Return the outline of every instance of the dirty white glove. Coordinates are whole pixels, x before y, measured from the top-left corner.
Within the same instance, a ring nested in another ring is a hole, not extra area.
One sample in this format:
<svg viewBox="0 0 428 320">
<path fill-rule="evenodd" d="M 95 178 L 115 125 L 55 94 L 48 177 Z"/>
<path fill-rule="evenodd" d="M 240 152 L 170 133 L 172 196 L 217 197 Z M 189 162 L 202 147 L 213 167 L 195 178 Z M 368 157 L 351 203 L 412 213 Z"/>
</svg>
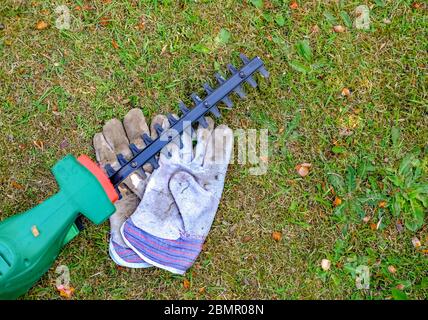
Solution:
<svg viewBox="0 0 428 320">
<path fill-rule="evenodd" d="M 132 152 L 130 148 L 130 144 L 134 144 L 137 148 L 142 149 L 145 145 L 142 137 L 142 133 L 151 134 L 152 138 L 157 138 L 157 133 L 155 129 L 155 125 L 166 125 L 167 122 L 166 117 L 159 115 L 153 118 L 150 132 L 141 109 L 136 108 L 129 111 L 125 117 L 123 123 L 116 119 L 111 119 L 105 124 L 101 133 L 95 134 L 93 142 L 97 160 L 102 168 L 106 171 L 108 171 L 109 166 L 117 171 L 121 166 L 120 161 L 124 162 L 132 158 Z M 154 169 L 149 165 L 144 166 L 146 174 L 141 171 L 131 174 L 119 187 L 122 198 L 115 203 L 116 211 L 110 218 L 111 233 L 109 247 L 109 252 L 111 257 L 116 264 L 127 267 L 136 268 L 143 268 L 151 266 L 143 260 L 128 247 L 123 240 L 120 232 L 120 228 L 124 221 L 134 212 L 143 196 L 150 173 Z"/>
<path fill-rule="evenodd" d="M 144 260 L 153 265 L 178 274 L 184 274 L 188 268 L 192 266 L 199 254 L 205 239 L 210 229 L 217 210 L 223 189 L 225 176 L 231 156 L 233 145 L 233 133 L 227 126 L 222 125 L 213 130 L 213 120 L 207 118 L 209 124 L 208 128 L 199 127 L 197 131 L 197 143 L 194 149 L 191 135 L 186 131 L 182 136 L 182 149 L 173 143 L 168 144 L 161 153 L 159 159 L 159 168 L 154 171 L 150 178 L 141 202 L 133 215 L 122 225 L 121 232 L 125 243 Z"/>
</svg>

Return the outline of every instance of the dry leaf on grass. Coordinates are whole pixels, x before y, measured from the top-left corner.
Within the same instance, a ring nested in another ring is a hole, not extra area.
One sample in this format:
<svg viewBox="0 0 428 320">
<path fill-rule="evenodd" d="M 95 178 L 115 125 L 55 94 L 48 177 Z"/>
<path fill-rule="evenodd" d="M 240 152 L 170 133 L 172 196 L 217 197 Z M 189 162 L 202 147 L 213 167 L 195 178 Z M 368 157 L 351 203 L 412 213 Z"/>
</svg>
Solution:
<svg viewBox="0 0 428 320">
<path fill-rule="evenodd" d="M 106 26 L 109 24 L 111 19 L 109 18 L 111 17 L 104 16 L 102 18 L 101 16 L 99 23 L 100 25 L 105 27 Z"/>
<path fill-rule="evenodd" d="M 317 26 L 319 25 L 315 25 L 311 27 L 311 33 L 317 34 L 318 32 L 319 34 L 320 28 Z"/>
<path fill-rule="evenodd" d="M 330 269 L 331 265 L 331 261 L 327 259 L 322 259 L 321 264 L 321 266 L 324 271 L 328 271 Z"/>
<path fill-rule="evenodd" d="M 342 33 L 345 32 L 346 29 L 344 29 L 346 28 L 340 25 L 337 25 L 333 27 L 334 32 L 338 33 Z"/>
<path fill-rule="evenodd" d="M 335 197 L 334 201 L 333 202 L 333 206 L 336 207 L 342 204 L 342 200 L 338 197 Z"/>
<path fill-rule="evenodd" d="M 387 202 L 385 201 L 381 201 L 378 203 L 378 207 L 381 208 L 385 208 L 387 204 Z"/>
<path fill-rule="evenodd" d="M 298 5 L 297 1 L 292 1 L 289 6 L 291 6 L 289 7 L 293 10 L 298 9 L 299 5 Z"/>
<path fill-rule="evenodd" d="M 114 49 L 118 49 L 119 47 L 118 43 L 114 40 L 112 40 L 112 45 Z"/>
<path fill-rule="evenodd" d="M 412 8 L 417 9 L 423 8 L 422 7 L 422 3 L 418 2 L 413 2 L 412 4 Z"/>
<path fill-rule="evenodd" d="M 413 237 L 412 239 L 412 243 L 415 248 L 417 248 L 421 247 L 421 243 L 419 239 L 417 237 Z"/>
<path fill-rule="evenodd" d="M 248 235 L 246 237 L 245 235 L 242 239 L 242 242 L 245 243 L 246 243 L 252 240 L 252 237 Z"/>
<path fill-rule="evenodd" d="M 59 292 L 61 297 L 68 299 L 70 299 L 72 296 L 75 290 L 73 287 L 66 286 L 62 285 L 57 286 L 57 288 Z"/>
<path fill-rule="evenodd" d="M 342 96 L 349 97 L 351 93 L 350 89 L 345 87 L 345 88 L 342 89 L 341 94 Z"/>
<path fill-rule="evenodd" d="M 298 174 L 302 177 L 304 177 L 308 175 L 309 174 L 309 170 L 311 167 L 312 166 L 311 163 L 304 163 L 300 164 L 297 164 L 295 168 Z"/>
<path fill-rule="evenodd" d="M 24 186 L 23 186 L 14 180 L 10 180 L 12 181 L 10 182 L 12 187 L 15 189 L 22 190 L 24 189 Z"/>
<path fill-rule="evenodd" d="M 33 143 L 37 149 L 42 150 L 43 152 L 44 148 L 44 142 L 41 140 L 36 140 L 34 141 L 33 142 Z"/>
<path fill-rule="evenodd" d="M 278 242 L 282 239 L 282 235 L 281 232 L 276 231 L 272 233 L 272 239 L 276 241 L 277 242 Z"/>
<path fill-rule="evenodd" d="M 402 224 L 400 220 L 398 220 L 395 225 L 398 232 L 401 233 L 404 229 Z"/>
<path fill-rule="evenodd" d="M 138 29 L 140 30 L 144 30 L 145 28 L 145 21 L 144 16 L 141 16 L 141 17 L 137 26 Z"/>
<path fill-rule="evenodd" d="M 403 284 L 399 284 L 395 287 L 399 290 L 404 290 L 405 286 Z"/>
<path fill-rule="evenodd" d="M 184 279 L 183 282 L 183 286 L 185 289 L 189 289 L 190 287 L 190 281 L 186 279 Z"/>
<path fill-rule="evenodd" d="M 396 272 L 396 268 L 394 266 L 390 265 L 389 267 L 388 265 L 388 271 L 393 274 L 397 273 Z"/>
<path fill-rule="evenodd" d="M 48 23 L 47 23 L 44 21 L 38 21 L 35 26 L 35 29 L 38 30 L 44 30 L 48 28 L 49 27 Z"/>
</svg>

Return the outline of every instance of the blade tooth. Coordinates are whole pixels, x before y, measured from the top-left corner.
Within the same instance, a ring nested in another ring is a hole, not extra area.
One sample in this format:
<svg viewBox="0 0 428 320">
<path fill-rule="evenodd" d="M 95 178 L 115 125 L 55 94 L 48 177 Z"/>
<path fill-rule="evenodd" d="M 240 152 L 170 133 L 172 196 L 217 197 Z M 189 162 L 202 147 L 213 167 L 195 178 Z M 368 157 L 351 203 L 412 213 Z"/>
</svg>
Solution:
<svg viewBox="0 0 428 320">
<path fill-rule="evenodd" d="M 141 149 L 140 149 L 133 143 L 131 143 L 130 142 L 129 147 L 131 151 L 134 156 L 138 154 L 143 150 Z"/>
<path fill-rule="evenodd" d="M 191 96 L 192 100 L 194 101 L 195 105 L 197 105 L 202 102 L 202 100 L 196 93 L 192 93 Z"/>
<path fill-rule="evenodd" d="M 242 99 L 246 98 L 246 95 L 242 87 L 243 86 L 237 86 L 233 91 Z"/>
<path fill-rule="evenodd" d="M 264 68 L 266 67 L 261 66 L 258 70 L 262 76 L 262 77 L 267 78 L 269 77 L 269 72 Z"/>
<path fill-rule="evenodd" d="M 190 111 L 186 106 L 183 101 L 180 101 L 179 103 L 179 107 L 180 111 L 184 114 L 186 114 Z"/>
<path fill-rule="evenodd" d="M 204 128 L 207 128 L 208 126 L 208 124 L 204 116 L 200 117 L 198 120 L 197 118 L 197 122 Z"/>
<path fill-rule="evenodd" d="M 150 163 L 154 169 L 157 169 L 159 166 L 158 161 L 153 157 L 151 158 L 146 162 L 149 163 Z"/>
<path fill-rule="evenodd" d="M 168 113 L 167 116 L 167 118 L 171 126 L 173 126 L 178 121 L 172 114 Z"/>
<path fill-rule="evenodd" d="M 225 97 L 221 100 L 228 108 L 232 108 L 233 107 L 233 103 L 231 99 L 230 98 L 226 96 L 227 97 Z"/>
<path fill-rule="evenodd" d="M 236 74 L 237 72 L 238 74 L 238 69 L 231 64 L 227 64 L 227 68 L 232 75 Z"/>
<path fill-rule="evenodd" d="M 257 83 L 252 76 L 249 76 L 246 80 L 247 83 L 254 88 L 258 87 L 257 86 Z"/>
<path fill-rule="evenodd" d="M 123 166 L 128 162 L 124 156 L 122 156 L 124 155 L 120 153 L 116 155 L 117 158 L 120 165 Z"/>
<path fill-rule="evenodd" d="M 209 94 L 213 92 L 214 91 L 213 87 L 212 89 L 208 83 L 204 83 L 203 86 L 203 87 L 207 94 Z"/>
<path fill-rule="evenodd" d="M 222 85 L 225 81 L 226 83 L 226 80 L 223 76 L 218 73 L 215 73 L 215 77 L 219 84 Z"/>
<path fill-rule="evenodd" d="M 218 106 L 213 106 L 210 110 L 210 111 L 216 118 L 220 118 L 221 116 L 221 114 L 218 108 L 216 107 Z"/>
<path fill-rule="evenodd" d="M 150 136 L 145 133 L 143 133 L 142 137 L 144 142 L 146 146 L 152 143 L 153 141 Z"/>
<path fill-rule="evenodd" d="M 115 188 L 115 190 L 118 195 L 118 200 L 121 200 L 122 199 L 122 195 L 117 185 Z"/>
<path fill-rule="evenodd" d="M 110 164 L 106 164 L 104 167 L 104 168 L 106 172 L 109 177 L 113 176 L 116 172 Z"/>
<path fill-rule="evenodd" d="M 240 53 L 239 56 L 242 61 L 245 65 L 249 63 L 250 61 L 250 60 L 247 56 L 242 53 Z"/>
<path fill-rule="evenodd" d="M 154 127 L 156 131 L 158 136 L 160 136 L 164 130 L 161 125 L 157 123 L 157 124 L 154 125 Z"/>
</svg>

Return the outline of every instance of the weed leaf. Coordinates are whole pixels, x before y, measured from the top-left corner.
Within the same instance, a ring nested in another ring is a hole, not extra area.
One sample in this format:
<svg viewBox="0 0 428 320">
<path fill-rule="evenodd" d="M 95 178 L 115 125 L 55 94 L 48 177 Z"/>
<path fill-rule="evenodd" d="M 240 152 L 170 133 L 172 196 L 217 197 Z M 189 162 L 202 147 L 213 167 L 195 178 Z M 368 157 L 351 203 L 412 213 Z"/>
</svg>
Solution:
<svg viewBox="0 0 428 320">
<path fill-rule="evenodd" d="M 341 11 L 340 15 L 345 25 L 349 28 L 353 27 L 352 26 L 352 21 L 350 17 L 347 12 L 343 11 Z"/>
<path fill-rule="evenodd" d="M 285 25 L 285 20 L 283 16 L 284 15 L 279 15 L 275 17 L 275 21 L 277 24 L 277 25 L 281 27 Z"/>
<path fill-rule="evenodd" d="M 328 176 L 328 181 L 333 187 L 336 193 L 341 194 L 339 193 L 343 193 L 344 187 L 344 182 L 343 178 L 339 175 L 334 173 L 330 173 Z"/>
<path fill-rule="evenodd" d="M 250 0 L 250 1 L 256 8 L 261 9 L 263 8 L 263 0 Z"/>
<path fill-rule="evenodd" d="M 303 41 L 299 41 L 296 45 L 297 53 L 307 61 L 310 62 L 312 59 L 312 52 L 308 41 L 306 40 L 301 40 Z"/>
<path fill-rule="evenodd" d="M 407 176 L 411 170 L 412 164 L 414 160 L 415 159 L 413 154 L 410 153 L 405 156 L 401 162 L 400 165 L 399 169 L 398 174 L 402 176 Z"/>
<path fill-rule="evenodd" d="M 193 45 L 192 48 L 195 52 L 203 53 L 206 54 L 210 52 L 210 49 L 205 46 L 201 44 L 195 44 L 197 45 Z"/>
<path fill-rule="evenodd" d="M 396 127 L 392 127 L 391 130 L 391 138 L 393 145 L 393 146 L 397 146 L 398 141 L 400 137 L 400 129 Z"/>
<path fill-rule="evenodd" d="M 231 35 L 229 31 L 223 28 L 222 28 L 219 33 L 215 40 L 217 44 L 218 43 L 223 44 L 227 44 L 229 42 Z"/>
<path fill-rule="evenodd" d="M 336 154 L 340 154 L 345 152 L 346 150 L 346 148 L 342 146 L 335 146 L 332 148 L 332 152 Z"/>
<path fill-rule="evenodd" d="M 391 291 L 392 296 L 394 300 L 408 300 L 407 294 L 402 291 L 398 289 L 394 288 Z"/>
<path fill-rule="evenodd" d="M 289 64 L 291 68 L 297 71 L 305 74 L 310 72 L 310 68 L 297 61 L 290 61 Z"/>
<path fill-rule="evenodd" d="M 349 193 L 353 192 L 356 188 L 356 172 L 354 168 L 352 166 L 348 166 L 347 169 L 347 183 L 348 193 Z"/>
<path fill-rule="evenodd" d="M 337 20 L 336 19 L 332 14 L 333 13 L 331 13 L 327 11 L 326 10 L 323 14 L 327 21 L 332 24 L 335 24 Z"/>
</svg>

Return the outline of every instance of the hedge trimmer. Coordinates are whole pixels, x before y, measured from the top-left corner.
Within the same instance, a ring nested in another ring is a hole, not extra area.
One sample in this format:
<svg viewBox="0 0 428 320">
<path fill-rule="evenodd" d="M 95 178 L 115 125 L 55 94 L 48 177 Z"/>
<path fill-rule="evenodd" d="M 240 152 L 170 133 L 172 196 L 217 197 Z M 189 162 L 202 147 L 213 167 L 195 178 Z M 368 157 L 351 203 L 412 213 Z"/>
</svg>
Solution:
<svg viewBox="0 0 428 320">
<path fill-rule="evenodd" d="M 178 119 L 171 115 L 167 116 L 170 126 L 167 130 L 157 127 L 158 138 L 152 139 L 147 135 L 142 136 L 146 146 L 142 151 L 131 143 L 130 148 L 134 157 L 128 161 L 122 156 L 118 154 L 118 160 L 121 166 L 118 170 L 106 166 L 106 174 L 88 157 L 84 155 L 77 158 L 67 155 L 53 166 L 52 172 L 59 186 L 59 192 L 32 209 L 0 222 L 0 299 L 14 299 L 25 293 L 50 267 L 55 260 L 61 248 L 79 233 L 79 226 L 76 219 L 82 214 L 95 224 L 103 223 L 116 210 L 113 204 L 120 196 L 118 185 L 135 171 L 143 172 L 143 165 L 150 163 L 154 169 L 158 167 L 156 156 L 164 146 L 171 142 L 182 141 L 177 137 L 187 128 L 196 123 L 206 127 L 205 115 L 210 113 L 217 117 L 221 117 L 217 105 L 221 102 L 231 109 L 232 101 L 228 95 L 235 93 L 241 98 L 246 97 L 242 86 L 245 82 L 254 87 L 258 86 L 252 75 L 258 71 L 264 78 L 269 76 L 259 56 L 249 60 L 245 55 L 239 54 L 244 65 L 239 70 L 229 63 L 227 67 L 231 75 L 227 80 L 217 73 L 215 76 L 219 85 L 215 90 L 208 83 L 204 84 L 204 89 L 207 94 L 205 98 L 200 98 L 194 92 L 191 96 L 195 106 L 190 109 L 181 101 L 179 105 L 182 116 Z"/>
</svg>

